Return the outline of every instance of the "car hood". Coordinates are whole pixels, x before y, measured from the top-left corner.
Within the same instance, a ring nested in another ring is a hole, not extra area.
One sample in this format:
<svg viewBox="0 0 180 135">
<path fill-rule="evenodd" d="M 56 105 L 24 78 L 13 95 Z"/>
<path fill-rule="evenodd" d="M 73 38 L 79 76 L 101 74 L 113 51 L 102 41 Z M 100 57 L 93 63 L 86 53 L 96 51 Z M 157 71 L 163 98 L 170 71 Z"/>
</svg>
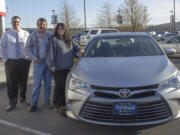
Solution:
<svg viewBox="0 0 180 135">
<path fill-rule="evenodd" d="M 121 57 L 91 58 L 81 58 L 77 64 L 76 64 L 72 70 L 72 75 L 76 77 L 76 78 L 86 82 L 89 84 L 93 85 L 109 87 L 129 87 L 144 86 L 148 85 L 157 84 L 169 78 L 175 74 L 177 70 L 175 66 L 168 59 L 165 55 L 160 55 L 162 56 L 150 56 L 128 57 Z"/>
</svg>

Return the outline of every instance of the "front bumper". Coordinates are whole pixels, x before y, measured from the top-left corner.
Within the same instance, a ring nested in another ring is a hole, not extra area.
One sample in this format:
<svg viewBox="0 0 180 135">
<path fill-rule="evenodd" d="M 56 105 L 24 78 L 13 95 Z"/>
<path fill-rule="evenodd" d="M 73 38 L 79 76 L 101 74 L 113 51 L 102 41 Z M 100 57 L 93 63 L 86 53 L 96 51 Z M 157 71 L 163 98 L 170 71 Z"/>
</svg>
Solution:
<svg viewBox="0 0 180 135">
<path fill-rule="evenodd" d="M 68 116 L 75 119 L 91 123 L 105 125 L 115 125 L 126 126 L 147 125 L 158 124 L 166 122 L 180 117 L 180 90 L 175 90 L 173 91 L 169 90 L 165 90 L 161 92 L 155 92 L 157 93 L 153 96 L 141 98 L 117 99 L 104 98 L 100 97 L 96 97 L 93 92 L 78 92 L 68 89 L 66 91 L 67 113 Z M 135 115 L 124 115 L 122 116 L 113 114 L 113 105 L 116 103 L 129 103 L 136 104 L 137 106 L 137 114 Z"/>
</svg>

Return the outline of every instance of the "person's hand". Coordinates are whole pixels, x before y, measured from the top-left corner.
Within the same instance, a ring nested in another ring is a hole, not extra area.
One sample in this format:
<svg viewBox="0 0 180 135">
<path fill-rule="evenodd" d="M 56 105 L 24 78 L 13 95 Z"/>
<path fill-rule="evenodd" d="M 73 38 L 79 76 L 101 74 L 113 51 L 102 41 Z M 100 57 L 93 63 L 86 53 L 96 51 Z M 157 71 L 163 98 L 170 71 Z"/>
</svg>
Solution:
<svg viewBox="0 0 180 135">
<path fill-rule="evenodd" d="M 50 70 L 53 72 L 55 72 L 55 67 L 50 67 Z"/>
<path fill-rule="evenodd" d="M 84 53 L 84 49 L 80 49 L 79 52 L 81 55 Z"/>
<path fill-rule="evenodd" d="M 39 64 L 40 63 L 40 59 L 36 59 L 35 61 L 34 59 L 34 63 Z"/>
</svg>

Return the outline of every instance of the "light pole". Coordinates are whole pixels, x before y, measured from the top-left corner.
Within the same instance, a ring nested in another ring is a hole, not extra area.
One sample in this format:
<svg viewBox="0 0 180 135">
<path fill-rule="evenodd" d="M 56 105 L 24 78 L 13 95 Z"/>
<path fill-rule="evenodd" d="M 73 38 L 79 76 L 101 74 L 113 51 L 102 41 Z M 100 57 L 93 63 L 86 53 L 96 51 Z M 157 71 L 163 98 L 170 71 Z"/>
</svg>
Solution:
<svg viewBox="0 0 180 135">
<path fill-rule="evenodd" d="M 56 10 L 52 9 L 53 15 L 55 15 L 55 11 Z"/>
<path fill-rule="evenodd" d="M 171 12 L 170 17 L 170 32 L 174 32 L 174 14 L 172 10 L 170 10 L 170 14 Z"/>
<path fill-rule="evenodd" d="M 86 1 L 84 0 L 84 18 L 85 28 L 86 30 Z"/>
<path fill-rule="evenodd" d="M 174 1 L 174 18 L 173 16 L 174 27 L 173 32 L 176 32 L 176 27 L 175 14 L 175 0 Z"/>
<path fill-rule="evenodd" d="M 53 14 L 51 17 L 51 24 L 55 25 L 54 26 L 54 29 L 56 24 L 57 24 L 58 20 L 57 14 L 56 16 L 55 14 L 55 10 L 54 9 L 52 10 Z"/>
<path fill-rule="evenodd" d="M 123 23 L 123 18 L 121 14 L 121 10 L 120 9 L 116 11 L 118 12 L 117 19 L 117 23 L 119 24 L 119 28 Z"/>
<path fill-rule="evenodd" d="M 55 10 L 53 9 L 52 9 L 53 15 L 52 19 L 53 18 L 54 21 Z M 53 25 L 54 23 L 54 29 L 55 27 L 55 22 L 52 22 Z"/>
</svg>

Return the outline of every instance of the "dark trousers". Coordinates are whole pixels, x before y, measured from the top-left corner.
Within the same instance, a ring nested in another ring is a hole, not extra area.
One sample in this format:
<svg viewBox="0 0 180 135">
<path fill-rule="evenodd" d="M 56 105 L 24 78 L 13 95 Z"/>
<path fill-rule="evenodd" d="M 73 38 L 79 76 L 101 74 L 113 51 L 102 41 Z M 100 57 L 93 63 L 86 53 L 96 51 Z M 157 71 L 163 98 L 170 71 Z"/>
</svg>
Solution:
<svg viewBox="0 0 180 135">
<path fill-rule="evenodd" d="M 66 78 L 68 74 L 69 70 L 58 70 L 54 72 L 53 75 L 55 83 L 55 86 L 53 100 L 53 106 L 57 108 L 59 108 L 61 106 L 65 106 L 65 84 Z"/>
<path fill-rule="evenodd" d="M 13 59 L 8 59 L 8 60 L 5 64 L 5 71 L 7 83 L 7 93 L 9 98 L 10 104 L 15 105 L 17 104 L 18 100 L 18 90 L 19 88 L 20 96 L 20 102 L 24 100 L 26 100 L 26 93 L 27 83 L 29 71 L 30 66 L 31 62 L 30 60 L 20 59 L 15 60 Z"/>
</svg>

